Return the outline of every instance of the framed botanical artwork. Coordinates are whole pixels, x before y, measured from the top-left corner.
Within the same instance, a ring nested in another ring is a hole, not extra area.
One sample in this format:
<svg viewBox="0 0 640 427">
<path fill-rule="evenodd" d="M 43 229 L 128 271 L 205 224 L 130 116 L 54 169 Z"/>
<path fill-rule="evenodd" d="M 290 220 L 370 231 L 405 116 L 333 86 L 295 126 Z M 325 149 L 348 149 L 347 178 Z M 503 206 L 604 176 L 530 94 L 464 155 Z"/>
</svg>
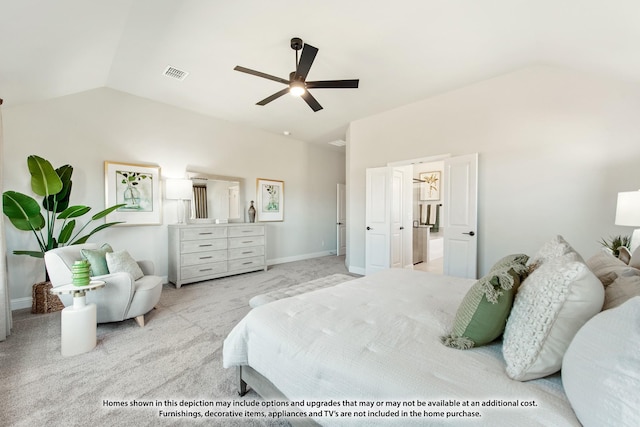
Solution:
<svg viewBox="0 0 640 427">
<path fill-rule="evenodd" d="M 106 222 L 123 221 L 123 226 L 130 225 L 157 225 L 162 223 L 162 198 L 160 192 L 160 167 L 156 166 L 140 165 L 105 161 L 105 188 L 106 206 L 112 206 L 116 204 L 126 204 L 106 217 Z"/>
<path fill-rule="evenodd" d="M 257 221 L 284 221 L 284 181 L 257 178 Z"/>
<path fill-rule="evenodd" d="M 433 171 L 431 172 L 424 172 L 419 174 L 420 184 L 420 200 L 427 201 L 440 200 L 441 176 L 441 171 Z"/>
</svg>

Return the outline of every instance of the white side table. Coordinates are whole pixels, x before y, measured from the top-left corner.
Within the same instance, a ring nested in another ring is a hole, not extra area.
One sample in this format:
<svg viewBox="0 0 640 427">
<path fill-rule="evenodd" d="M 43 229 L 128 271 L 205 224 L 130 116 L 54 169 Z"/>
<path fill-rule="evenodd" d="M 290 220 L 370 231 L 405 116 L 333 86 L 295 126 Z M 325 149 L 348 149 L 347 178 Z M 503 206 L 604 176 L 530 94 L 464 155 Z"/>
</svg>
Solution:
<svg viewBox="0 0 640 427">
<path fill-rule="evenodd" d="M 97 313 L 96 304 L 86 304 L 86 292 L 100 289 L 105 286 L 105 281 L 91 281 L 88 285 L 82 286 L 76 286 L 72 284 L 65 285 L 52 288 L 50 292 L 54 294 L 73 294 L 73 306 L 66 307 L 62 310 L 61 317 L 61 352 L 63 356 L 71 356 L 91 351 L 96 345 Z"/>
</svg>

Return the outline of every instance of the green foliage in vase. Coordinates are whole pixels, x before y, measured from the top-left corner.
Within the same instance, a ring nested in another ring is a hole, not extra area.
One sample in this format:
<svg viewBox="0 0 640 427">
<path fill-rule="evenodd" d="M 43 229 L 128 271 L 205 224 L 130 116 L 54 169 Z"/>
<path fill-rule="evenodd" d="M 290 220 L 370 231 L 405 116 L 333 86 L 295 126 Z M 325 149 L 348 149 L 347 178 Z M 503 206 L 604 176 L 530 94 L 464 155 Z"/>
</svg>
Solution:
<svg viewBox="0 0 640 427">
<path fill-rule="evenodd" d="M 40 251 L 26 250 L 16 250 L 13 254 L 43 258 L 46 251 L 57 247 L 85 243 L 91 236 L 99 231 L 119 223 L 115 222 L 101 224 L 87 232 L 84 231 L 92 221 L 98 220 L 124 205 L 116 205 L 103 210 L 95 214 L 83 225 L 76 230 L 77 219 L 90 211 L 90 207 L 82 205 L 69 206 L 72 186 L 71 177 L 74 169 L 69 165 L 64 165 L 55 170 L 50 162 L 38 156 L 32 155 L 27 158 L 27 163 L 31 178 L 31 189 L 37 195 L 43 197 L 42 206 L 32 197 L 16 191 L 7 191 L 3 193 L 3 212 L 18 230 L 33 232 L 39 246 Z"/>
<path fill-rule="evenodd" d="M 603 238 L 600 243 L 605 247 L 609 248 L 616 257 L 620 256 L 619 255 L 619 248 L 622 246 L 629 248 L 631 239 L 630 236 L 623 236 L 617 235 L 619 236 L 611 236 L 608 241 Z"/>
</svg>

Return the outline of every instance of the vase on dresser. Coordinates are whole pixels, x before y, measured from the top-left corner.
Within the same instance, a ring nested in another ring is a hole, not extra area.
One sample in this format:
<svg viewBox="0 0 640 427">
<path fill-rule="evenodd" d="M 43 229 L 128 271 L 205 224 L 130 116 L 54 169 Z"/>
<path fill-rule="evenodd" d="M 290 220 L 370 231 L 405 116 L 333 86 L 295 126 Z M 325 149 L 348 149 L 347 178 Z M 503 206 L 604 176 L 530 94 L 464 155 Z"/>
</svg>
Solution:
<svg viewBox="0 0 640 427">
<path fill-rule="evenodd" d="M 248 209 L 248 214 L 250 224 L 255 222 L 256 211 L 254 205 L 254 201 L 252 201 L 250 202 L 250 206 Z"/>
</svg>

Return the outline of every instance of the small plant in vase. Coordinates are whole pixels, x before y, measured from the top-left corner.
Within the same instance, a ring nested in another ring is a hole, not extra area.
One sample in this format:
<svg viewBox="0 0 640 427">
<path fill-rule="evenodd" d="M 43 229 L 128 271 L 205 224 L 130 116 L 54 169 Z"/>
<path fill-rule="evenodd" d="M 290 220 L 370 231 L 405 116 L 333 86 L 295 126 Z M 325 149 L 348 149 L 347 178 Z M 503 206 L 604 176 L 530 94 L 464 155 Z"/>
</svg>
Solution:
<svg viewBox="0 0 640 427">
<path fill-rule="evenodd" d="M 95 214 L 83 225 L 76 230 L 77 219 L 89 212 L 91 207 L 80 205 L 69 206 L 72 186 L 71 177 L 74 169 L 68 164 L 54 169 L 50 162 L 38 156 L 32 155 L 27 158 L 27 163 L 31 178 L 31 190 L 37 195 L 43 197 L 41 205 L 31 197 L 22 193 L 14 191 L 7 191 L 3 193 L 3 212 L 17 230 L 32 232 L 39 246 L 39 250 L 15 250 L 14 254 L 43 258 L 46 251 L 62 246 L 84 243 L 94 234 L 119 222 L 106 223 L 99 225 L 87 232 L 84 232 L 91 222 L 98 220 L 124 205 L 116 205 L 103 210 Z M 45 266 L 45 282 L 34 285 L 34 304 L 31 312 L 44 312 L 36 306 L 36 293 L 47 292 L 51 286 Z M 37 285 L 41 287 L 42 291 L 36 290 Z"/>
<path fill-rule="evenodd" d="M 603 238 L 600 243 L 605 247 L 611 250 L 615 257 L 619 257 L 620 253 L 619 251 L 622 246 L 629 248 L 630 244 L 630 240 L 631 240 L 629 236 L 622 236 L 619 235 L 615 236 L 611 236 L 608 241 Z"/>
</svg>

